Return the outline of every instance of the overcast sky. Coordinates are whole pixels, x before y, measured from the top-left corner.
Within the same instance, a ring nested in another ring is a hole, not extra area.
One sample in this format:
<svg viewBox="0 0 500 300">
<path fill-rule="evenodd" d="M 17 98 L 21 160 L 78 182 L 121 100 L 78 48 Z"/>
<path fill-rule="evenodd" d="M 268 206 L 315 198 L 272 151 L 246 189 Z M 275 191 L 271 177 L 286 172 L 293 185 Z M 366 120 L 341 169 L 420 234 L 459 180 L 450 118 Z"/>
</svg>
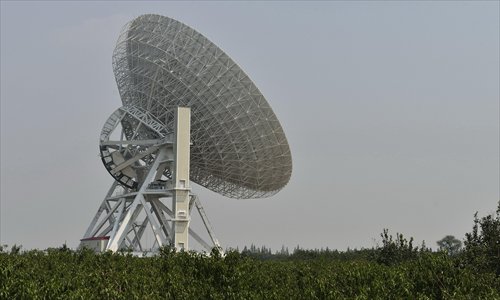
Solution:
<svg viewBox="0 0 500 300">
<path fill-rule="evenodd" d="M 493 212 L 499 200 L 499 27 L 499 2 L 444 1 L 440 2 L 190 2 L 7 2 L 1 1 L 1 185 L 0 240 L 2 244 L 21 244 L 28 249 L 63 245 L 76 247 L 112 181 L 98 157 L 98 136 L 107 117 L 121 105 L 111 65 L 111 55 L 121 27 L 129 20 L 144 13 L 154 13 L 172 17 L 194 28 L 214 42 L 239 64 L 256 84 L 272 106 L 284 129 L 292 151 L 293 171 L 291 181 L 281 192 L 271 198 L 256 200 L 232 200 L 199 187 L 195 188 L 203 203 L 221 243 L 227 247 L 257 244 L 279 249 L 283 245 L 293 247 L 346 249 L 375 246 L 384 227 L 402 233 L 435 248 L 436 241 L 450 233 L 461 239 L 472 226 L 473 215 L 477 210 L 481 216 Z"/>
</svg>

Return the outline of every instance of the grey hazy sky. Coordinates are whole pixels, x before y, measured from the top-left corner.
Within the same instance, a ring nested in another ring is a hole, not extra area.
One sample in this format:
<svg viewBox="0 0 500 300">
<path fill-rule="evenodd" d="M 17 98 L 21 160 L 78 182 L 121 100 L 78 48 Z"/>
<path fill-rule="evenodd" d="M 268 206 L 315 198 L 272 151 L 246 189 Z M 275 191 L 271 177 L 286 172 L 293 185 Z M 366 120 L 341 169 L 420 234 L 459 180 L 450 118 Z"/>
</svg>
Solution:
<svg viewBox="0 0 500 300">
<path fill-rule="evenodd" d="M 174 18 L 198 30 L 227 52 L 251 77 L 268 100 L 281 122 L 290 143 L 294 165 L 291 181 L 279 194 L 269 199 L 237 201 L 225 198 L 200 187 L 196 188 L 223 246 L 266 245 L 276 249 L 285 246 L 345 248 L 374 246 L 383 228 L 401 232 L 434 247 L 435 241 L 449 234 L 462 238 L 471 228 L 474 211 L 484 215 L 495 210 L 499 198 L 499 2 L 408 2 L 139 2 L 7 2 L 1 1 L 1 204 L 0 239 L 2 244 L 22 244 L 26 248 L 43 248 L 60 245 L 66 241 L 71 248 L 76 246 L 112 181 L 98 157 L 98 136 L 105 120 L 121 104 L 111 66 L 111 55 L 121 27 L 132 18 L 144 13 L 156 13 Z"/>
</svg>

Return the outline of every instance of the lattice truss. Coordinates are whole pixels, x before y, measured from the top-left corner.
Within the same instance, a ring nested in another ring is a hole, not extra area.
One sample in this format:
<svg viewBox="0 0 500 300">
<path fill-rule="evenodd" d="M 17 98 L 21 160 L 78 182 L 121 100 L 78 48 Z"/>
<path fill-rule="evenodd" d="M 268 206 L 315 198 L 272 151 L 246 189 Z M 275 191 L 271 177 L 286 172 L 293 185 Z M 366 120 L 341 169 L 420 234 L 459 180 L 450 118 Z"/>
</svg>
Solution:
<svg viewBox="0 0 500 300">
<path fill-rule="evenodd" d="M 128 23 L 121 33 L 113 54 L 113 68 L 126 116 L 120 119 L 125 130 L 124 135 L 128 140 L 157 139 L 173 131 L 174 117 L 174 108 L 178 106 L 191 106 L 191 180 L 211 190 L 231 198 L 259 198 L 273 195 L 286 185 L 290 178 L 292 169 L 291 155 L 287 140 L 278 119 L 261 93 L 239 66 L 219 48 L 195 30 L 175 20 L 157 15 L 143 15 Z M 133 115 L 141 117 L 150 121 L 151 126 L 164 126 L 153 130 L 134 130 Z M 157 136 L 148 136 L 153 131 Z M 116 117 L 121 117 L 119 112 Z"/>
</svg>

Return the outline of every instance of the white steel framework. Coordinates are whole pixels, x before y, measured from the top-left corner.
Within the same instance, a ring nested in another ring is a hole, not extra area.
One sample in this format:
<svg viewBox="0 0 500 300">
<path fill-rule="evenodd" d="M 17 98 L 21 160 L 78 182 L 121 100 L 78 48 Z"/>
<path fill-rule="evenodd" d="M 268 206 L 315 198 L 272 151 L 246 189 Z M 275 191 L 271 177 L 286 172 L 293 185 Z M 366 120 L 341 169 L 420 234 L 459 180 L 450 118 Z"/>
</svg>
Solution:
<svg viewBox="0 0 500 300">
<path fill-rule="evenodd" d="M 107 242 L 104 249 L 113 251 L 128 249 L 138 252 L 153 252 L 159 247 L 167 245 L 172 246 L 179 250 L 188 250 L 189 235 L 208 251 L 220 246 L 198 197 L 190 193 L 189 179 L 190 117 L 190 109 L 178 107 L 175 114 L 175 128 L 173 134 L 165 136 L 161 134 L 161 128 L 150 122 L 146 114 L 141 115 L 129 109 L 119 108 L 105 123 L 101 136 L 101 155 L 106 167 L 116 180 L 111 187 L 84 235 L 81 246 L 86 246 L 87 242 L 104 238 Z M 118 128 L 119 123 L 128 123 L 123 120 L 138 120 L 133 132 L 141 132 L 137 137 L 147 136 L 149 139 L 125 140 L 109 140 L 112 135 Z M 197 210 L 210 239 L 210 243 L 206 242 L 202 237 L 189 227 L 191 209 Z M 146 249 L 143 245 L 143 234 L 149 228 L 153 234 L 155 242 Z M 167 205 L 171 199 L 171 208 Z M 127 188 L 126 183 L 132 186 Z"/>
<path fill-rule="evenodd" d="M 124 107 L 134 107 L 148 113 L 150 119 L 165 124 L 165 132 L 173 132 L 173 107 L 182 106 L 190 107 L 192 115 L 191 130 L 191 180 L 211 190 L 228 197 L 240 199 L 268 197 L 276 193 L 286 185 L 290 178 L 292 170 L 291 155 L 287 140 L 279 121 L 270 106 L 257 87 L 239 66 L 217 46 L 201 34 L 183 23 L 170 18 L 158 15 L 142 15 L 133 20 L 124 27 L 117 42 L 113 55 L 113 70 Z"/>
<path fill-rule="evenodd" d="M 181 22 L 160 15 L 142 15 L 129 22 L 121 32 L 113 54 L 113 69 L 123 105 L 112 114 L 105 123 L 100 136 L 100 155 L 105 168 L 115 180 L 84 236 L 82 244 L 99 241 L 95 247 L 113 250 L 128 248 L 137 251 L 144 251 L 142 242 L 145 230 L 149 228 L 153 234 L 155 247 L 169 244 L 181 249 L 188 249 L 188 234 L 208 249 L 219 245 L 198 198 L 190 193 L 190 181 L 228 197 L 239 199 L 268 197 L 278 192 L 288 183 L 292 170 L 292 161 L 288 142 L 278 119 L 260 91 L 240 67 L 218 47 L 201 34 Z M 198 210 L 211 242 L 207 243 L 189 227 L 192 207 Z M 165 199 L 173 200 L 170 208 L 165 203 Z"/>
</svg>

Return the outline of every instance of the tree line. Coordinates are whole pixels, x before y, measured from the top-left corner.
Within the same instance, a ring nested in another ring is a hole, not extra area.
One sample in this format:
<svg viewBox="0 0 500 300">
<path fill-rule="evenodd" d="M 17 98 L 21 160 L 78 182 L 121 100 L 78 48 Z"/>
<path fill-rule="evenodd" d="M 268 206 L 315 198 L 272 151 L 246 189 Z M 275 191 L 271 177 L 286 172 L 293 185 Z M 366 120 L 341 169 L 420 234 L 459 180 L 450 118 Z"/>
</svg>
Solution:
<svg viewBox="0 0 500 300">
<path fill-rule="evenodd" d="M 240 251 L 230 250 L 222 256 L 216 248 L 208 255 L 192 252 L 179 252 L 167 247 L 161 249 L 159 255 L 152 257 L 138 257 L 126 252 L 96 254 L 86 249 L 75 251 L 65 246 L 43 250 L 24 251 L 18 246 L 2 247 L 0 253 L 0 299 L 349 299 L 353 298 L 362 299 L 500 299 L 500 201 L 496 213 L 481 218 L 475 215 L 471 232 L 465 234 L 463 247 L 456 249 L 454 239 L 447 238 L 440 240 L 440 251 L 433 251 L 423 244 L 415 246 L 412 238 L 407 238 L 401 234 L 392 235 L 387 229 L 381 233 L 382 242 L 379 246 L 367 249 L 340 251 L 328 249 L 307 250 L 296 247 L 292 252 L 284 248 L 274 253 L 269 248 L 252 246 Z"/>
</svg>

